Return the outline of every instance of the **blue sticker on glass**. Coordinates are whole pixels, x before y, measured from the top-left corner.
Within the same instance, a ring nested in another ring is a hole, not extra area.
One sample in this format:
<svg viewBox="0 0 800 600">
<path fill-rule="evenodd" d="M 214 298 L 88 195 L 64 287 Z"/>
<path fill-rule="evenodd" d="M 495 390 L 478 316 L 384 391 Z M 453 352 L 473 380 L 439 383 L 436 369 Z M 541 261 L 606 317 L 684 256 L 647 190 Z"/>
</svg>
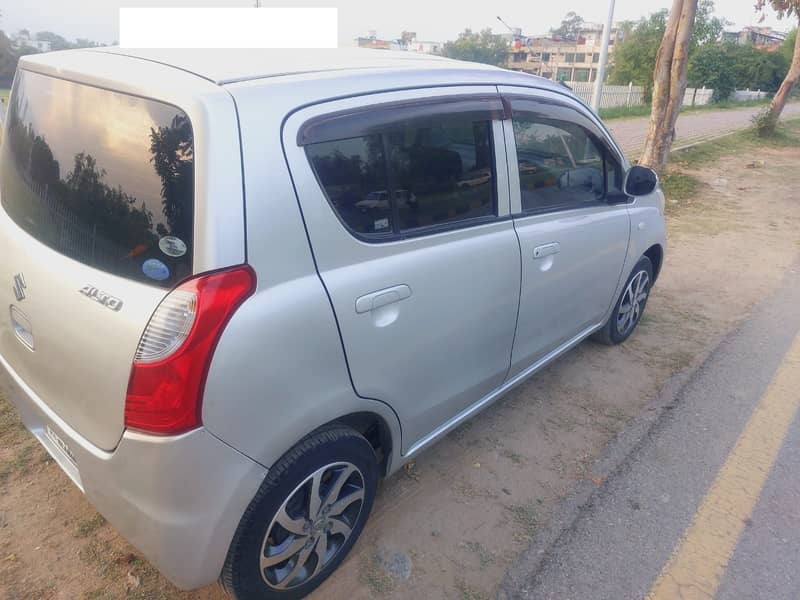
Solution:
<svg viewBox="0 0 800 600">
<path fill-rule="evenodd" d="M 162 281 L 170 277 L 170 273 L 169 268 L 164 263 L 157 259 L 147 259 L 142 266 L 142 271 L 146 277 L 159 281 Z"/>
</svg>

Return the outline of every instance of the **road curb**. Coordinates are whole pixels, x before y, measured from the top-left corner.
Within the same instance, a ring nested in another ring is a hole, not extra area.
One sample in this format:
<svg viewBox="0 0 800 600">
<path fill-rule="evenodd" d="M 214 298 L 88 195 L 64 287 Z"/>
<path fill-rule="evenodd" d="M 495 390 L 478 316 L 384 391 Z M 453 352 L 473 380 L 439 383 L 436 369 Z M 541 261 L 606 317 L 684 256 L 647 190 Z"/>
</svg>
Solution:
<svg viewBox="0 0 800 600">
<path fill-rule="evenodd" d="M 653 399 L 647 403 L 637 416 L 607 444 L 593 464 L 587 476 L 576 483 L 572 491 L 556 507 L 550 520 L 536 534 L 529 545 L 508 569 L 496 595 L 499 600 L 513 600 L 530 597 L 530 589 L 536 581 L 550 554 L 560 541 L 574 530 L 581 516 L 607 488 L 609 480 L 624 474 L 630 464 L 630 459 L 639 452 L 658 429 L 668 421 L 673 410 L 683 402 L 685 393 L 693 382 L 703 375 L 720 353 L 724 352 L 729 341 L 740 334 L 750 318 L 764 310 L 787 284 L 786 280 L 800 272 L 800 259 L 796 256 L 794 262 L 784 271 L 783 280 L 774 293 L 751 308 L 747 316 L 736 323 L 729 331 L 718 338 L 706 356 L 702 360 L 671 376 Z"/>
<path fill-rule="evenodd" d="M 689 383 L 702 373 L 706 364 L 713 358 L 726 339 L 738 331 L 738 326 L 719 339 L 702 362 L 677 373 L 670 377 L 658 393 L 624 429 L 608 443 L 585 477 L 576 484 L 568 496 L 560 502 L 546 525 L 536 533 L 528 548 L 522 553 L 507 571 L 496 596 L 500 600 L 510 600 L 529 596 L 529 587 L 534 581 L 552 549 L 564 535 L 573 529 L 578 519 L 585 509 L 591 506 L 596 496 L 602 492 L 608 479 L 624 472 L 628 459 L 636 453 L 660 423 L 682 399 L 683 391 Z"/>
</svg>

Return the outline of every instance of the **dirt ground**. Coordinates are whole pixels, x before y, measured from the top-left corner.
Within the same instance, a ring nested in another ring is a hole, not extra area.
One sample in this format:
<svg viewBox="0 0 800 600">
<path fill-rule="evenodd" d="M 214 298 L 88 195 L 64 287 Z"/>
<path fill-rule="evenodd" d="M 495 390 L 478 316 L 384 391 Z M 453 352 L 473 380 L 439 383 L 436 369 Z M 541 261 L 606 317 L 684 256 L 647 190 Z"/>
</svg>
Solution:
<svg viewBox="0 0 800 600">
<path fill-rule="evenodd" d="M 732 153 L 693 171 L 684 165 L 683 174 L 701 181 L 691 198 L 668 201 L 669 248 L 665 265 L 637 334 L 619 348 L 586 342 L 420 456 L 411 466 L 383 483 L 368 527 L 341 569 L 315 594 L 314 598 L 459 598 L 470 600 L 492 596 L 506 569 L 577 479 L 592 478 L 591 464 L 607 442 L 650 400 L 673 373 L 699 365 L 719 339 L 747 316 L 749 308 L 773 290 L 800 251 L 800 138 L 797 145 L 763 148 L 731 142 Z M 215 586 L 189 594 L 178 592 L 138 555 L 100 516 L 23 429 L 9 405 L 0 398 L 0 598 L 54 598 L 223 598 Z"/>
</svg>

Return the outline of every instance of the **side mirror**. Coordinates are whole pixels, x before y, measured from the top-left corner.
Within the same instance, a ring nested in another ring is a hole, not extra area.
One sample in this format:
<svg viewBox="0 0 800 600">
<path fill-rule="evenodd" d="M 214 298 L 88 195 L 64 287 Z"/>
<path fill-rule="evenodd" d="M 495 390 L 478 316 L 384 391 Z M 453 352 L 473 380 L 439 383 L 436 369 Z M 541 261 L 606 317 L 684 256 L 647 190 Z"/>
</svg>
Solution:
<svg viewBox="0 0 800 600">
<path fill-rule="evenodd" d="M 634 164 L 626 174 L 624 188 L 625 193 L 629 196 L 636 197 L 648 195 L 653 192 L 658 184 L 658 176 L 656 172 L 650 168 Z"/>
</svg>

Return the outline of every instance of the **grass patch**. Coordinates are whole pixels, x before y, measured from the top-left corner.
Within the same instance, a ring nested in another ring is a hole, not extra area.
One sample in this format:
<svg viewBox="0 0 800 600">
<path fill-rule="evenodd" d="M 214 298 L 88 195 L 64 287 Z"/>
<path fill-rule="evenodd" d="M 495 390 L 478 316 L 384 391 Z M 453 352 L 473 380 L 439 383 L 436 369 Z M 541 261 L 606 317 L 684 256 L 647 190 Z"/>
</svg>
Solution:
<svg viewBox="0 0 800 600">
<path fill-rule="evenodd" d="M 756 169 L 761 166 L 760 160 L 761 152 L 767 148 L 800 147 L 800 119 L 793 119 L 780 123 L 773 136 L 765 138 L 759 136 L 754 128 L 743 130 L 721 138 L 698 144 L 689 148 L 671 152 L 668 168 L 661 174 L 660 184 L 667 200 L 667 211 L 678 208 L 682 203 L 693 198 L 698 192 L 702 184 L 699 178 L 693 175 L 690 171 L 717 161 L 722 157 L 734 154 L 751 157 L 752 161 L 744 166 Z"/>
<path fill-rule="evenodd" d="M 726 110 L 751 107 L 765 106 L 769 103 L 769 99 L 741 102 L 726 101 L 704 105 L 683 107 L 680 113 L 687 113 L 700 112 L 712 110 Z M 649 116 L 651 112 L 651 105 L 645 104 L 636 106 L 626 107 L 600 108 L 599 115 L 603 120 Z"/>
<path fill-rule="evenodd" d="M 88 537 L 101 528 L 106 522 L 105 518 L 98 513 L 89 519 L 81 520 L 78 525 L 76 532 L 76 537 Z"/>
<path fill-rule="evenodd" d="M 394 585 L 394 581 L 390 575 L 385 571 L 381 565 L 377 555 L 373 552 L 367 557 L 362 558 L 359 573 L 359 580 L 369 587 L 372 596 L 384 596 L 392 592 Z"/>
<path fill-rule="evenodd" d="M 517 465 L 522 465 L 524 462 L 524 458 L 519 454 L 507 448 L 502 451 L 502 455 L 513 463 Z"/>
<path fill-rule="evenodd" d="M 485 569 L 490 564 L 494 562 L 495 558 L 493 554 L 484 546 L 480 542 L 474 541 L 465 542 L 465 547 L 471 552 L 475 553 L 479 560 L 481 570 Z"/>
<path fill-rule="evenodd" d="M 462 579 L 458 578 L 455 583 L 455 586 L 462 600 L 488 600 L 489 595 L 484 593 L 469 585 L 467 582 Z"/>
<path fill-rule="evenodd" d="M 735 153 L 742 154 L 762 148 L 778 148 L 800 145 L 800 119 L 794 119 L 780 123 L 774 135 L 767 138 L 759 137 L 754 129 L 747 129 L 713 140 L 695 145 L 685 149 L 672 152 L 670 159 L 672 164 L 681 167 L 696 167 L 715 162 L 722 156 Z M 754 154 L 753 159 L 759 158 Z"/>
<path fill-rule="evenodd" d="M 679 171 L 669 170 L 660 179 L 661 188 L 664 193 L 667 200 L 678 202 L 686 200 L 694 196 L 701 183 L 699 179 L 691 175 Z"/>
<path fill-rule="evenodd" d="M 535 501 L 528 501 L 527 503 L 519 505 L 512 505 L 509 509 L 515 522 L 520 528 L 525 537 L 530 538 L 534 536 L 537 528 L 537 507 L 538 503 Z"/>
<path fill-rule="evenodd" d="M 643 105 L 629 106 L 623 106 L 607 108 L 601 108 L 598 114 L 602 120 L 610 120 L 624 118 L 629 118 L 649 116 L 651 112 L 651 107 L 648 103 Z"/>
</svg>

